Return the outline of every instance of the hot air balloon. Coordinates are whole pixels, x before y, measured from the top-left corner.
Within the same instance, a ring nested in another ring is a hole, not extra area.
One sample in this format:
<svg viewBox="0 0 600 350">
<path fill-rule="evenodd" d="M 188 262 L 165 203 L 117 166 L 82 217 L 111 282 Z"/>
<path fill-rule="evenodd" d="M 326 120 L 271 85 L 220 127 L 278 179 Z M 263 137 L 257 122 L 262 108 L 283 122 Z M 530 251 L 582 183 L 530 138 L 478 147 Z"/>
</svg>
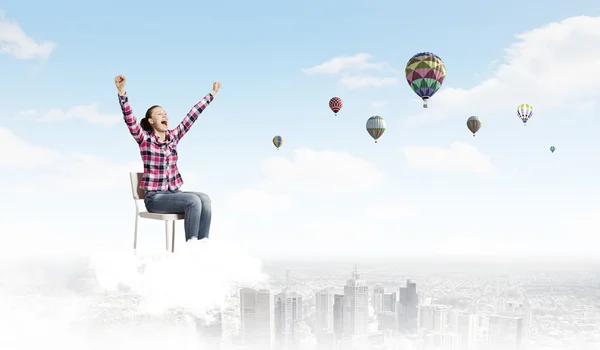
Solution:
<svg viewBox="0 0 600 350">
<path fill-rule="evenodd" d="M 556 149 L 553 145 L 552 147 L 551 145 L 550 150 L 553 154 L 554 153 Z"/>
<path fill-rule="evenodd" d="M 334 97 L 330 99 L 329 104 L 330 109 L 334 112 L 335 116 L 341 110 L 343 106 L 343 102 L 341 98 L 337 97 Z"/>
<path fill-rule="evenodd" d="M 371 137 L 375 140 L 375 144 L 377 141 L 382 135 L 385 132 L 386 128 L 386 123 L 384 119 L 382 117 L 378 116 L 372 116 L 367 120 L 366 127 L 367 131 Z"/>
<path fill-rule="evenodd" d="M 480 129 L 482 124 L 480 120 L 476 116 L 472 116 L 470 117 L 469 117 L 466 123 L 467 126 L 469 130 L 473 133 L 473 137 L 475 136 L 476 132 Z"/>
<path fill-rule="evenodd" d="M 430 52 L 422 52 L 414 55 L 408 62 L 405 69 L 406 78 L 408 83 L 411 88 L 423 101 L 423 108 L 428 108 L 427 103 L 428 99 L 432 97 L 441 87 L 446 76 L 446 69 L 442 59 L 438 56 Z"/>
<path fill-rule="evenodd" d="M 273 143 L 277 150 L 280 148 L 283 143 L 283 141 L 282 137 L 278 135 L 278 136 L 273 137 Z"/>
<path fill-rule="evenodd" d="M 525 127 L 527 122 L 533 115 L 533 108 L 531 105 L 527 104 L 522 104 L 517 107 L 517 116 L 521 119 L 524 124 Z"/>
</svg>

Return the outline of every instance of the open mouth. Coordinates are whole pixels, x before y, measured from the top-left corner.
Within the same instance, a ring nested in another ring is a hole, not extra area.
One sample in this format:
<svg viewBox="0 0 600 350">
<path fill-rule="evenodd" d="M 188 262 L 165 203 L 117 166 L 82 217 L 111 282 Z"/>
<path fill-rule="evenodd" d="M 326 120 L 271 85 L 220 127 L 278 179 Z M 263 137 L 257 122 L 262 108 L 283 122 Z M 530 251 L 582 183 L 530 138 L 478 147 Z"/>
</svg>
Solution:
<svg viewBox="0 0 600 350">
<path fill-rule="evenodd" d="M 168 124 L 168 122 L 166 121 L 162 121 L 161 124 L 165 126 L 169 125 Z"/>
</svg>

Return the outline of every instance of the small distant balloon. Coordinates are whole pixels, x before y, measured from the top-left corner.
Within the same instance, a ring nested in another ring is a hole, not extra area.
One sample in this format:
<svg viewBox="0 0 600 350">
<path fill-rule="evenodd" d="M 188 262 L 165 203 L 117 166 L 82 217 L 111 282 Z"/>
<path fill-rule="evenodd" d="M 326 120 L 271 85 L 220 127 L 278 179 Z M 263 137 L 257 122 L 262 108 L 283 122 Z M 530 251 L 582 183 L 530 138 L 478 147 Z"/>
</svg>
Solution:
<svg viewBox="0 0 600 350">
<path fill-rule="evenodd" d="M 385 132 L 386 128 L 386 123 L 384 119 L 382 117 L 378 116 L 372 116 L 367 120 L 366 127 L 367 131 L 371 137 L 375 140 L 375 144 L 377 141 L 382 135 Z"/>
<path fill-rule="evenodd" d="M 556 149 L 555 146 L 551 146 L 550 149 L 551 152 L 554 153 Z"/>
<path fill-rule="evenodd" d="M 341 110 L 343 106 L 343 102 L 341 98 L 337 97 L 334 97 L 330 99 L 329 104 L 330 109 L 334 112 L 334 115 L 338 115 L 336 114 Z"/>
<path fill-rule="evenodd" d="M 273 137 L 273 143 L 277 150 L 281 147 L 283 143 L 283 139 L 280 135 Z"/>
<path fill-rule="evenodd" d="M 522 121 L 524 125 L 525 127 L 527 122 L 533 115 L 533 108 L 531 105 L 527 104 L 522 104 L 517 107 L 517 115 Z"/>
<path fill-rule="evenodd" d="M 482 124 L 480 120 L 476 116 L 473 116 L 469 117 L 466 124 L 469 130 L 472 132 L 473 136 L 474 137 L 477 131 L 481 128 Z"/>
</svg>

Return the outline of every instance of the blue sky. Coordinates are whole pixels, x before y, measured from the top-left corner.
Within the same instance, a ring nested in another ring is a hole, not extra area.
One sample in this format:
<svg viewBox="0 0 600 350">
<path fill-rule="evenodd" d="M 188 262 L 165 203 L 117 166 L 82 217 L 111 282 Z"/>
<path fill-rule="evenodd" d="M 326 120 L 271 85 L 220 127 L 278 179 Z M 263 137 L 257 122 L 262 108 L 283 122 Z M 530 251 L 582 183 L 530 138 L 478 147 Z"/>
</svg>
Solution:
<svg viewBox="0 0 600 350">
<path fill-rule="evenodd" d="M 7 184 L 10 199 L 0 205 L 6 216 L 1 236 L 16 234 L 15 243 L 27 244 L 29 237 L 52 237 L 62 242 L 111 246 L 130 246 L 133 212 L 126 175 L 141 165 L 137 148 L 120 118 L 113 77 L 125 73 L 133 111 L 141 117 L 149 105 L 162 104 L 174 120 L 180 118 L 210 90 L 213 79 L 222 81 L 223 89 L 179 147 L 181 170 L 188 189 L 206 192 L 214 199 L 214 237 L 227 237 L 260 256 L 383 256 L 445 254 L 522 255 L 591 254 L 599 227 L 597 123 L 600 71 L 596 66 L 600 58 L 599 7 L 591 1 L 504 2 L 500 4 L 430 1 L 427 8 L 392 1 L 262 2 L 201 5 L 193 2 L 146 3 L 105 2 L 87 5 L 63 1 L 34 5 L 5 0 L 0 31 L 0 86 L 5 156 L 0 159 L 3 183 Z M 431 99 L 429 111 L 423 109 L 403 77 L 404 66 L 414 52 L 432 51 L 443 58 L 449 73 L 441 91 Z M 360 59 L 338 61 L 339 73 L 307 74 L 304 70 L 339 57 L 358 56 L 382 68 L 361 69 Z M 388 129 L 376 146 L 365 131 L 366 120 L 373 115 L 385 117 Z M 142 224 L 144 249 L 161 249 L 161 223 Z M 517 104 L 532 103 L 536 113 L 525 129 L 514 113 Z M 474 139 L 464 125 L 470 115 L 479 115 L 484 126 Z M 344 109 L 335 117 L 326 104 L 333 95 L 344 99 Z M 277 152 L 270 141 L 276 134 L 283 136 L 284 146 Z M 44 113 L 57 108 L 52 115 L 63 120 L 37 121 Z M 92 182 L 81 187 L 82 177 Z"/>
</svg>

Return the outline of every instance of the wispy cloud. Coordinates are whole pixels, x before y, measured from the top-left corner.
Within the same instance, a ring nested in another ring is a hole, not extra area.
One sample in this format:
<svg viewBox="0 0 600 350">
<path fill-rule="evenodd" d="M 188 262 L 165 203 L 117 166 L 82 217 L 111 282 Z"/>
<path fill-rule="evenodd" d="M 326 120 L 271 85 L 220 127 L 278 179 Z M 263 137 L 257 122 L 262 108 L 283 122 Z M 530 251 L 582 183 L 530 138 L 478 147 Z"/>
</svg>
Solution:
<svg viewBox="0 0 600 350">
<path fill-rule="evenodd" d="M 326 75 L 338 78 L 339 84 L 347 88 L 352 89 L 367 87 L 378 87 L 394 85 L 398 83 L 399 79 L 391 75 L 395 74 L 388 63 L 383 61 L 373 62 L 371 54 L 363 53 L 359 53 L 352 56 L 341 56 L 335 57 L 330 60 L 309 68 L 301 69 L 306 74 L 317 74 Z M 383 74 L 375 75 L 369 72 L 377 71 Z"/>
<path fill-rule="evenodd" d="M 26 60 L 31 59 L 41 59 L 45 60 L 49 57 L 56 47 L 55 43 L 47 40 L 41 41 L 37 40 L 25 32 L 16 21 L 8 19 L 5 12 L 0 12 L 0 52 L 9 54 L 17 58 Z"/>
</svg>

